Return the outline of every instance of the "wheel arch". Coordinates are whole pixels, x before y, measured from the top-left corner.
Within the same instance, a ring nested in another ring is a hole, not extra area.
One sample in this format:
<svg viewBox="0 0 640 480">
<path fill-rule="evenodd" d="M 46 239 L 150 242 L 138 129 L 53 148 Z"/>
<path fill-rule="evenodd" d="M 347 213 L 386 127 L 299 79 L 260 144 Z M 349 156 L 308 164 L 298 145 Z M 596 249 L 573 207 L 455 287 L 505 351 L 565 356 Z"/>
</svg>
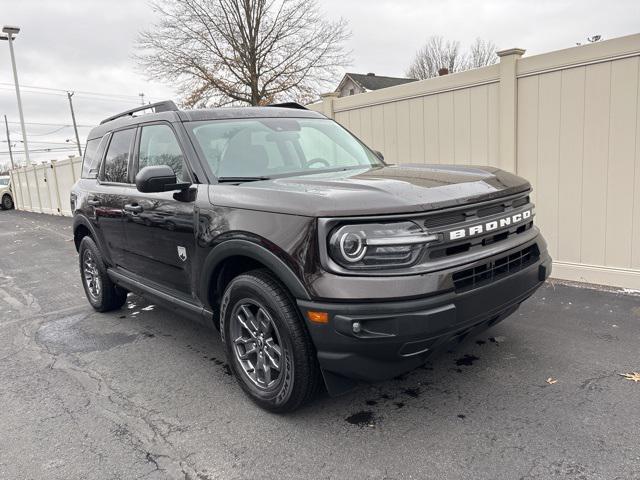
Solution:
<svg viewBox="0 0 640 480">
<path fill-rule="evenodd" d="M 73 224 L 73 237 L 75 248 L 79 253 L 80 244 L 82 240 L 86 235 L 92 238 L 98 247 L 104 260 L 111 264 L 111 259 L 107 250 L 103 246 L 102 242 L 90 220 L 83 215 L 74 215 Z"/>
<path fill-rule="evenodd" d="M 200 298 L 214 309 L 226 285 L 235 275 L 258 268 L 265 268 L 288 289 L 292 296 L 299 299 L 311 299 L 302 282 L 285 262 L 269 250 L 251 241 L 238 239 L 232 239 L 224 242 L 215 247 L 206 257 L 201 274 Z"/>
</svg>

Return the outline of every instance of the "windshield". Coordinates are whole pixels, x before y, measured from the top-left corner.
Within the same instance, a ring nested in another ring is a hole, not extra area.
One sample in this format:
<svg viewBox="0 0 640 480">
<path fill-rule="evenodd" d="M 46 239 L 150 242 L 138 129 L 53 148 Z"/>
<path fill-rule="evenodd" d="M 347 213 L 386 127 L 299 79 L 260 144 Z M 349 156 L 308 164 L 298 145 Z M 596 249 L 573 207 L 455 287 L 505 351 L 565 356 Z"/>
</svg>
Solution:
<svg viewBox="0 0 640 480">
<path fill-rule="evenodd" d="M 281 118 L 254 118 L 252 119 L 200 121 L 187 124 L 213 172 L 220 180 L 233 179 L 270 178 L 276 176 L 282 176 L 315 173 L 326 171 L 381 166 L 382 162 L 377 156 L 337 123 L 327 119 Z"/>
</svg>

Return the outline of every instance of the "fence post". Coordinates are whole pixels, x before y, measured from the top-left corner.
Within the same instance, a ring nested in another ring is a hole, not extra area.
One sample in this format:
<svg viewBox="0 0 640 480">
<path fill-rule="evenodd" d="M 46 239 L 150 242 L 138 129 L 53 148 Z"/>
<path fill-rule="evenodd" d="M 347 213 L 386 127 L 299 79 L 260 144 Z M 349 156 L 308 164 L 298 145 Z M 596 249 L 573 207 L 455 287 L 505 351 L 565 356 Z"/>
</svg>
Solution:
<svg viewBox="0 0 640 480">
<path fill-rule="evenodd" d="M 33 164 L 33 169 L 35 181 L 35 186 L 37 194 L 39 211 L 40 213 L 44 213 L 43 211 L 41 197 L 40 189 L 40 185 L 38 181 L 37 164 Z"/>
<path fill-rule="evenodd" d="M 517 60 L 525 53 L 525 49 L 514 48 L 497 52 L 500 62 L 499 105 L 499 164 L 502 169 L 512 172 L 516 172 L 517 162 Z"/>
<path fill-rule="evenodd" d="M 329 93 L 321 94 L 322 104 L 322 113 L 326 116 L 330 118 L 334 119 L 335 114 L 334 107 L 334 101 L 338 98 L 339 94 L 336 92 L 331 92 Z"/>
<path fill-rule="evenodd" d="M 52 160 L 50 165 L 53 175 L 53 179 L 55 190 L 56 199 L 57 205 L 57 210 L 58 214 L 62 215 L 62 207 L 60 194 L 58 180 L 57 171 L 56 160 Z"/>
</svg>

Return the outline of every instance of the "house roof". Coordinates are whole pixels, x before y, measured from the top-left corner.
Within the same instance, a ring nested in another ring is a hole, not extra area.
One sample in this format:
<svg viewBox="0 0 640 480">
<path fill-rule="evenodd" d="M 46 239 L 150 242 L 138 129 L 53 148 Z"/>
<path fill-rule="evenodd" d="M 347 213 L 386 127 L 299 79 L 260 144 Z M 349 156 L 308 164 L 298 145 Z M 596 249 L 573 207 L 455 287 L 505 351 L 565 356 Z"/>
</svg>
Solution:
<svg viewBox="0 0 640 480">
<path fill-rule="evenodd" d="M 415 81 L 416 79 L 399 77 L 379 76 L 371 73 L 367 74 L 350 73 L 346 73 L 336 90 L 337 91 L 341 89 L 346 79 L 349 78 L 366 90 L 375 90 L 390 87 Z"/>
</svg>

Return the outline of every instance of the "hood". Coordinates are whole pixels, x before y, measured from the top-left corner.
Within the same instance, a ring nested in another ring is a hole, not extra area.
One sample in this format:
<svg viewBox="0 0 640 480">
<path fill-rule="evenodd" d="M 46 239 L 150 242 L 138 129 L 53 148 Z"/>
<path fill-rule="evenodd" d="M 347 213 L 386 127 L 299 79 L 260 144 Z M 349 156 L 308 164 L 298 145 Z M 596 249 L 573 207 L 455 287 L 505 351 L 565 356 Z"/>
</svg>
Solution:
<svg viewBox="0 0 640 480">
<path fill-rule="evenodd" d="M 530 184 L 522 178 L 494 167 L 422 165 L 411 164 L 305 175 L 250 182 L 238 185 L 224 184 L 212 185 L 209 189 L 210 200 L 213 205 L 319 217 L 373 215 L 402 213 L 416 213 L 489 200 L 530 190 Z"/>
</svg>

